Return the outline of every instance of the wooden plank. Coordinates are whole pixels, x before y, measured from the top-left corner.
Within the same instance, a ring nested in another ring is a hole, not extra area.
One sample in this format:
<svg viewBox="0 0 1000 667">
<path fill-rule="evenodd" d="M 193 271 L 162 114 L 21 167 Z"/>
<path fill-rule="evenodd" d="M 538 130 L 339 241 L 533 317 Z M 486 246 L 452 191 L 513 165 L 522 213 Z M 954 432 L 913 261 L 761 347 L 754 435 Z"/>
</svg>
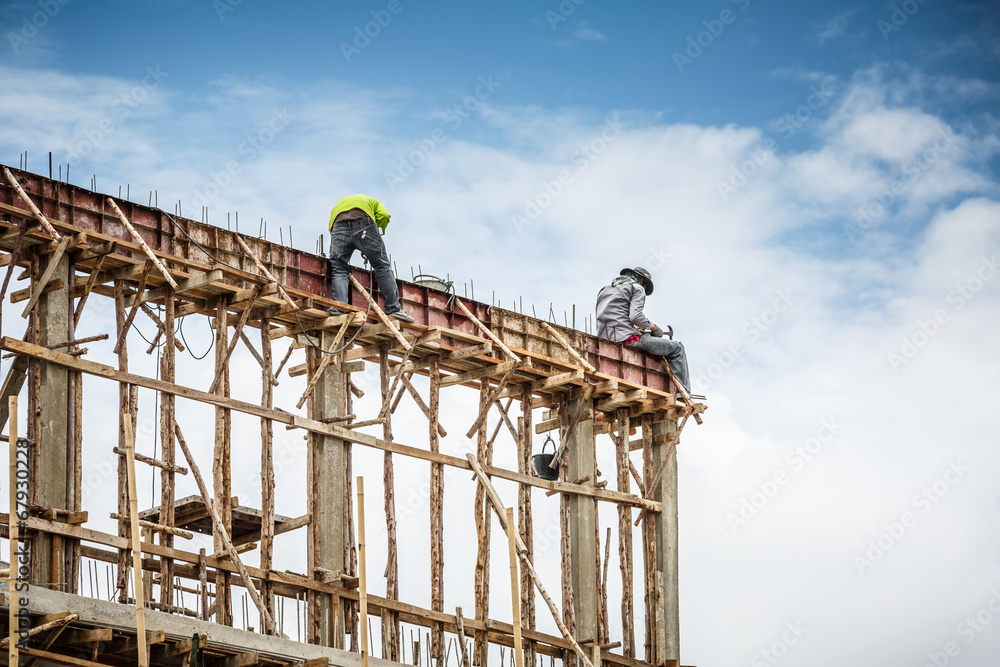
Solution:
<svg viewBox="0 0 1000 667">
<path fill-rule="evenodd" d="M 61 240 L 61 236 L 53 227 L 51 223 L 28 196 L 20 184 L 7 167 L 4 167 L 4 174 L 21 199 L 26 203 L 34 216 L 38 220 L 49 235 L 55 240 Z"/>
<path fill-rule="evenodd" d="M 500 377 L 512 370 L 517 369 L 527 368 L 531 366 L 531 359 L 523 359 L 518 361 L 511 361 L 498 363 L 492 366 L 479 368 L 449 376 L 443 377 L 441 381 L 442 388 L 446 387 L 480 380 L 485 378 Z"/>
<path fill-rule="evenodd" d="M 247 667 L 256 666 L 260 659 L 257 651 L 250 651 L 242 654 L 217 659 L 207 663 L 207 667 Z"/>
<path fill-rule="evenodd" d="M 223 271 L 216 269 L 203 274 L 188 278 L 179 282 L 174 290 L 175 295 L 182 294 L 223 280 Z M 137 296 L 140 304 L 164 298 L 169 294 L 170 287 L 165 285 L 145 292 L 140 295 L 134 295 L 126 300 L 126 306 L 130 307 L 135 304 Z M 178 309 L 178 316 L 183 316 L 182 309 Z"/>
<path fill-rule="evenodd" d="M 139 667 L 149 667 L 149 658 L 146 644 L 143 596 L 141 592 L 143 588 L 142 575 L 142 554 L 138 515 L 138 505 L 134 453 L 134 443 L 131 416 L 127 415 L 125 421 L 126 447 L 126 462 L 128 478 L 129 508 L 129 514 L 131 526 L 131 547 L 133 555 L 134 587 L 136 594 L 136 615 L 138 646 L 138 659 Z"/>
<path fill-rule="evenodd" d="M 278 327 L 270 331 L 269 335 L 272 340 L 278 338 L 310 331 L 330 329 L 342 326 L 346 324 L 349 326 L 359 326 L 363 324 L 366 318 L 364 312 L 356 312 L 348 314 L 332 316 L 317 320 L 311 320 L 302 322 L 300 327 L 298 323 L 283 327 Z"/>
</svg>

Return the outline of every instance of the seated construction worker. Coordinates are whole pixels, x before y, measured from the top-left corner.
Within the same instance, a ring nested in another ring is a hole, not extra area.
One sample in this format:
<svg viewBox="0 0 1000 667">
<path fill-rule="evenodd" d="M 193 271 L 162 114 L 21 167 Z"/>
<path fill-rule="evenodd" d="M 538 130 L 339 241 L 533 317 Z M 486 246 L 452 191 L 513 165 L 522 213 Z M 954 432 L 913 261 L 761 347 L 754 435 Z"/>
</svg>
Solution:
<svg viewBox="0 0 1000 667">
<path fill-rule="evenodd" d="M 689 373 L 685 349 L 681 342 L 665 338 L 663 330 L 648 319 L 644 312 L 645 298 L 653 293 L 654 286 L 649 271 L 641 267 L 621 269 L 620 275 L 598 293 L 596 309 L 597 335 L 608 340 L 623 343 L 627 346 L 665 357 L 674 377 L 690 396 Z"/>
<path fill-rule="evenodd" d="M 413 322 L 414 318 L 401 309 L 398 290 L 384 243 L 382 239 L 391 216 L 380 201 L 366 195 L 357 194 L 340 199 L 333 208 L 329 222 L 331 237 L 329 261 L 333 300 L 347 304 L 349 293 L 350 260 L 355 250 L 359 250 L 372 267 L 385 303 L 384 311 L 388 315 L 405 322 Z M 341 314 L 340 310 L 333 308 L 327 310 L 332 314 Z"/>
</svg>

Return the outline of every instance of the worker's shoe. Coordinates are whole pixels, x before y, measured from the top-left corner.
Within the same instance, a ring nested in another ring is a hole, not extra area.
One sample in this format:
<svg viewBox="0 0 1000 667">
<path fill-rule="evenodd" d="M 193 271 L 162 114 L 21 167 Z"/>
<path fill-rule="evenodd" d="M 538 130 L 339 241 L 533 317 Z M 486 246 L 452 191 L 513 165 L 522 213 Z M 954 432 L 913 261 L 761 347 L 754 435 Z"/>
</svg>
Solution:
<svg viewBox="0 0 1000 667">
<path fill-rule="evenodd" d="M 326 308 L 326 312 L 332 316 L 348 314 L 346 312 L 333 307 Z"/>
<path fill-rule="evenodd" d="M 404 322 L 412 323 L 415 322 L 414 318 L 404 311 L 405 310 L 400 309 L 391 313 L 386 313 L 391 317 L 398 319 Z"/>
</svg>

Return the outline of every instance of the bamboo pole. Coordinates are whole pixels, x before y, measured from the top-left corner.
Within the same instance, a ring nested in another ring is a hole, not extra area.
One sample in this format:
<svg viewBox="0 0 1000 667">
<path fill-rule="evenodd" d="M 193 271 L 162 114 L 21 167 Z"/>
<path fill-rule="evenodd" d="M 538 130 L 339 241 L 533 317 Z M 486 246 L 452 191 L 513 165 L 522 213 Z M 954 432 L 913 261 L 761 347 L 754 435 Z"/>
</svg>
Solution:
<svg viewBox="0 0 1000 667">
<path fill-rule="evenodd" d="M 228 532 L 217 509 L 212 501 L 200 472 L 182 434 L 179 425 L 175 423 L 175 432 L 183 453 L 189 464 L 203 500 L 210 513 L 214 526 L 239 573 L 243 584 L 264 620 L 266 630 L 268 634 L 273 634 L 275 629 L 273 620 L 262 600 L 253 581 L 250 576 L 229 536 Z"/>
<path fill-rule="evenodd" d="M 9 643 L 9 665 L 19 665 L 18 642 L 13 640 L 17 635 L 19 616 L 18 612 L 19 604 L 19 596 L 16 591 L 20 568 L 18 551 L 19 531 L 18 521 L 17 482 L 17 453 L 18 429 L 17 395 L 8 398 L 9 412 L 9 544 L 10 549 L 9 558 L 9 564 L 10 572 L 8 576 L 9 632 L 8 636 L 12 639 Z"/>
<path fill-rule="evenodd" d="M 358 527 L 359 586 L 360 618 L 360 638 L 362 661 L 362 667 L 368 667 L 369 652 L 367 622 L 367 603 L 365 537 L 364 496 L 363 476 L 357 476 Z"/>
<path fill-rule="evenodd" d="M 142 238 L 135 229 L 113 199 L 108 197 L 108 202 L 127 230 L 140 246 L 145 254 L 150 259 L 173 289 L 178 291 L 178 285 L 169 272 L 159 259 Z M 142 295 L 137 293 L 136 300 L 138 302 Z"/>
<path fill-rule="evenodd" d="M 55 240 L 59 241 L 62 237 L 54 228 L 49 221 L 28 196 L 20 184 L 7 167 L 4 167 L 4 172 L 7 179 L 18 194 L 18 195 L 27 205 L 36 218 L 49 235 Z"/>
<path fill-rule="evenodd" d="M 506 511 L 509 552 L 511 586 L 514 641 L 514 654 L 517 667 L 523 667 L 524 659 L 521 631 L 520 601 L 516 547 L 517 530 L 515 521 L 513 508 L 507 508 Z"/>
<path fill-rule="evenodd" d="M 126 460 L 128 481 L 129 508 L 131 528 L 131 541 L 133 561 L 134 590 L 136 591 L 136 617 L 139 667 L 149 667 L 149 657 L 147 652 L 145 626 L 144 604 L 142 592 L 143 588 L 142 575 L 142 556 L 140 534 L 134 453 L 134 441 L 131 420 L 130 418 L 125 420 L 126 441 Z"/>
</svg>

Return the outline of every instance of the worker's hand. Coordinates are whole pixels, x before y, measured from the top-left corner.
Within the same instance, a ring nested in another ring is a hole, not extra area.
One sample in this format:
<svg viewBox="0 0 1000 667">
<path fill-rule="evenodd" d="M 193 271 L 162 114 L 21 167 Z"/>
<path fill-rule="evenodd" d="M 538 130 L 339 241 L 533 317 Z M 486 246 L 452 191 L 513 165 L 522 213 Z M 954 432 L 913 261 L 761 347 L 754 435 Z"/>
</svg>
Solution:
<svg viewBox="0 0 1000 667">
<path fill-rule="evenodd" d="M 663 337 L 664 332 L 658 325 L 654 325 L 650 332 L 651 335 L 655 337 Z"/>
</svg>

